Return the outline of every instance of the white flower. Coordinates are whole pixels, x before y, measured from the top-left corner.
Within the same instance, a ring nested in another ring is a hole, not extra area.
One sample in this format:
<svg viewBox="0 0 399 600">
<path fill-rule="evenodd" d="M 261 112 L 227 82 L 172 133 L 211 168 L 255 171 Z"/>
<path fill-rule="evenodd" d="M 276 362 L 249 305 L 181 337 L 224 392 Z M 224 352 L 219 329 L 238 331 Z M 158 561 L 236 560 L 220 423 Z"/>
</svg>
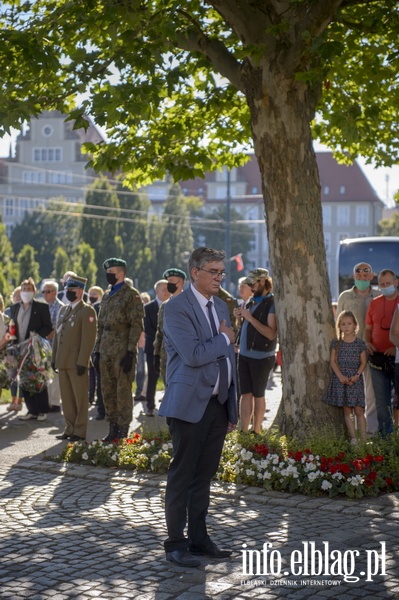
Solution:
<svg viewBox="0 0 399 600">
<path fill-rule="evenodd" d="M 339 480 L 343 479 L 343 474 L 341 472 L 337 471 L 336 473 L 332 474 L 332 478 L 334 479 L 338 479 Z"/>
<path fill-rule="evenodd" d="M 359 474 L 348 479 L 348 483 L 356 487 L 360 485 L 364 482 L 364 479 Z"/>
<path fill-rule="evenodd" d="M 88 454 L 85 452 L 82 454 L 82 459 L 84 460 L 88 460 L 89 458 Z"/>
<path fill-rule="evenodd" d="M 165 451 L 167 451 L 169 448 L 169 444 L 165 443 L 162 446 L 162 450 Z"/>
<path fill-rule="evenodd" d="M 265 471 L 263 475 L 263 478 L 266 479 L 271 479 L 272 474 L 270 473 L 272 472 L 266 471 Z"/>
<path fill-rule="evenodd" d="M 240 453 L 243 460 L 249 460 L 253 457 L 253 453 L 243 448 Z"/>
<path fill-rule="evenodd" d="M 246 475 L 249 477 L 254 475 L 255 474 L 253 470 L 249 469 L 246 469 Z"/>
<path fill-rule="evenodd" d="M 332 484 L 328 481 L 327 480 L 323 480 L 321 486 L 321 487 L 323 490 L 327 490 L 331 488 L 332 488 Z"/>
<path fill-rule="evenodd" d="M 116 461 L 118 457 L 117 453 L 114 453 L 111 457 L 112 460 Z"/>
<path fill-rule="evenodd" d="M 306 463 L 304 469 L 305 467 L 305 471 L 313 471 L 317 469 L 317 465 L 313 462 L 311 463 Z"/>
</svg>

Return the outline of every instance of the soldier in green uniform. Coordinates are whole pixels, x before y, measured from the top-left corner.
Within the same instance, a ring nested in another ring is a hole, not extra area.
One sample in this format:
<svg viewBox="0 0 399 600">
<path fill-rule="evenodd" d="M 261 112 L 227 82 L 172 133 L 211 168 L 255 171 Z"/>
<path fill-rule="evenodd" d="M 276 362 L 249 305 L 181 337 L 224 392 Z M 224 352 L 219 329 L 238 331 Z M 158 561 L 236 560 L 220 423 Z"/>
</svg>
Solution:
<svg viewBox="0 0 399 600">
<path fill-rule="evenodd" d="M 91 355 L 96 337 L 96 323 L 97 319 L 95 310 L 82 300 L 87 279 L 77 276 L 71 276 L 66 283 L 66 297 L 70 304 L 63 306 L 60 311 L 58 316 L 53 346 L 52 363 L 54 367 L 59 373 L 59 380 L 65 425 L 64 433 L 56 437 L 60 439 L 68 439 L 72 441 L 84 440 L 86 437 L 88 421 L 88 369 Z"/>
<path fill-rule="evenodd" d="M 133 411 L 132 383 L 134 379 L 138 341 L 143 329 L 143 304 L 138 290 L 125 282 L 126 270 L 126 262 L 119 258 L 110 258 L 104 262 L 103 266 L 106 271 L 106 277 L 111 288 L 106 291 L 100 305 L 98 321 L 98 331 L 94 351 L 94 365 L 101 374 L 101 386 L 106 415 L 106 419 L 109 423 L 109 434 L 102 440 L 108 442 L 127 437 Z"/>
<path fill-rule="evenodd" d="M 154 345 L 154 365 L 157 372 L 165 382 L 166 366 L 166 361 L 167 357 L 163 341 L 163 330 L 164 304 L 183 291 L 184 285 L 186 278 L 186 273 L 180 269 L 176 268 L 169 268 L 163 274 L 163 279 L 167 279 L 167 289 L 171 296 L 169 299 L 164 301 L 159 307 L 157 325 L 157 330 Z"/>
</svg>

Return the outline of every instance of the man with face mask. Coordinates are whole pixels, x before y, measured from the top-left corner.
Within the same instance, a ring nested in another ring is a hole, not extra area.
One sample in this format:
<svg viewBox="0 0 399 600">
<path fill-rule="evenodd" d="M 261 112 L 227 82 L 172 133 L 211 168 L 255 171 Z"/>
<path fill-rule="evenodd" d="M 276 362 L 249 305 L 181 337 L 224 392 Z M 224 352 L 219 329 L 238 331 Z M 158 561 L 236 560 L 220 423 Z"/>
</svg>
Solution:
<svg viewBox="0 0 399 600">
<path fill-rule="evenodd" d="M 101 375 L 101 386 L 106 415 L 106 419 L 109 423 L 109 432 L 104 441 L 111 442 L 115 440 L 127 437 L 133 412 L 132 384 L 134 379 L 138 342 L 143 329 L 143 305 L 139 291 L 125 282 L 126 274 L 126 262 L 119 258 L 110 258 L 104 262 L 103 266 L 106 272 L 106 277 L 110 286 L 103 296 L 100 306 L 98 321 L 98 331 L 95 346 L 93 363 Z"/>
<path fill-rule="evenodd" d="M 355 265 L 353 269 L 353 273 L 354 285 L 351 289 L 343 291 L 338 298 L 337 315 L 344 311 L 351 311 L 354 315 L 358 323 L 359 329 L 357 334 L 359 338 L 363 338 L 366 314 L 371 301 L 381 293 L 371 287 L 371 282 L 374 276 L 373 270 L 370 264 L 362 262 Z M 365 389 L 367 432 L 374 435 L 378 430 L 378 425 L 376 403 L 374 391 L 371 379 L 370 369 L 368 365 L 363 374 Z"/>
<path fill-rule="evenodd" d="M 154 343 L 154 364 L 156 372 L 165 380 L 166 368 L 166 361 L 167 357 L 163 342 L 163 331 L 164 309 L 164 304 L 174 297 L 180 294 L 183 290 L 186 277 L 186 273 L 180 269 L 176 268 L 169 268 L 163 273 L 163 277 L 167 282 L 167 292 L 171 295 L 169 299 L 162 303 L 159 309 L 158 316 L 157 330 Z"/>
<path fill-rule="evenodd" d="M 389 269 L 383 269 L 378 276 L 378 284 L 381 294 L 370 302 L 366 317 L 366 324 L 363 338 L 366 343 L 369 356 L 368 360 L 371 370 L 371 377 L 376 400 L 379 432 L 383 437 L 393 432 L 393 419 L 391 402 L 392 390 L 394 382 L 396 349 L 390 338 L 390 329 L 394 314 L 399 303 L 398 279 L 395 273 Z"/>
<path fill-rule="evenodd" d="M 90 358 L 96 338 L 96 311 L 82 300 L 87 279 L 77 276 L 71 276 L 66 283 L 66 296 L 69 304 L 62 308 L 57 319 L 52 358 L 53 368 L 59 372 L 59 378 L 65 426 L 63 434 L 56 436 L 59 440 L 81 441 L 86 438 L 88 421 L 88 386 L 89 382 L 88 373 Z"/>
</svg>

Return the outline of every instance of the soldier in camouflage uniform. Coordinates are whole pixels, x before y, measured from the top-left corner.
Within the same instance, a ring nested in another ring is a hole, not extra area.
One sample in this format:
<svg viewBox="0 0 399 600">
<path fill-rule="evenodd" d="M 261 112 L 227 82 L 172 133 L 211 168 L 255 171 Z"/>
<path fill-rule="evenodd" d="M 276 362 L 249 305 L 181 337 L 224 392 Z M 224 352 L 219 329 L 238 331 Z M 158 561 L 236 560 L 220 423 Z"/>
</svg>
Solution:
<svg viewBox="0 0 399 600">
<path fill-rule="evenodd" d="M 167 357 L 163 342 L 163 330 L 164 308 L 164 304 L 174 297 L 182 292 L 186 278 L 186 273 L 180 269 L 174 268 L 169 268 L 163 274 L 163 279 L 167 279 L 167 289 L 170 294 L 172 294 L 171 297 L 160 305 L 158 315 L 157 330 L 154 345 L 154 366 L 158 373 L 160 373 L 165 383 L 166 365 L 166 361 Z"/>
<path fill-rule="evenodd" d="M 101 372 L 101 385 L 106 415 L 106 419 L 109 423 L 109 433 L 103 441 L 113 441 L 127 436 L 132 416 L 133 408 L 132 385 L 134 379 L 138 340 L 143 330 L 143 304 L 138 291 L 125 282 L 126 263 L 123 259 L 112 258 L 105 261 L 103 266 L 106 271 L 107 282 L 112 286 L 104 295 L 100 305 L 98 320 L 98 331 L 94 351 L 94 366 Z"/>
</svg>

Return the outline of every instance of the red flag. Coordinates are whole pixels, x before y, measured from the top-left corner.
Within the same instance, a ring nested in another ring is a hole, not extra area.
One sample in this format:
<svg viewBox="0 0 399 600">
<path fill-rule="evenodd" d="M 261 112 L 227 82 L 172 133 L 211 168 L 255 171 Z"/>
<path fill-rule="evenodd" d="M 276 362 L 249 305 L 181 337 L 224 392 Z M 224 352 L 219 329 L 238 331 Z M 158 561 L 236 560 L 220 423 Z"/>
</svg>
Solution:
<svg viewBox="0 0 399 600">
<path fill-rule="evenodd" d="M 232 257 L 236 262 L 237 271 L 239 272 L 243 270 L 244 270 L 244 264 L 242 259 L 242 255 L 241 253 Z"/>
</svg>

